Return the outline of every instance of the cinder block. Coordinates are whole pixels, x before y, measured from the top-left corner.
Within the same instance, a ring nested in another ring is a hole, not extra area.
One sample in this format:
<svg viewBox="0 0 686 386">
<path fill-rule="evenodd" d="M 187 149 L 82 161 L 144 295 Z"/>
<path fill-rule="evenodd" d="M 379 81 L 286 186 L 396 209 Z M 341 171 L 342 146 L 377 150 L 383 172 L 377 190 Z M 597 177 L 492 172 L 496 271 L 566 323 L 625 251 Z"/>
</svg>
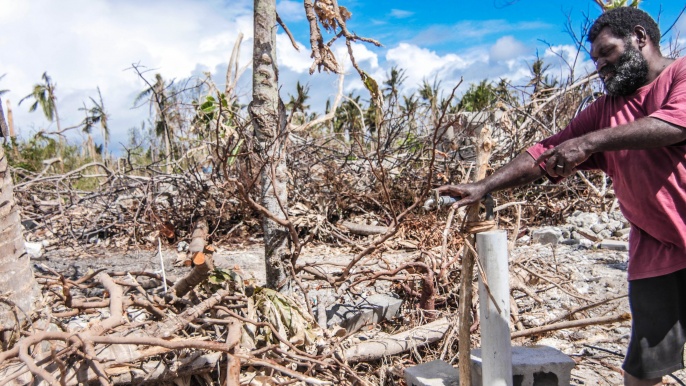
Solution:
<svg viewBox="0 0 686 386">
<path fill-rule="evenodd" d="M 629 247 L 628 242 L 624 241 L 612 240 L 604 240 L 600 243 L 599 247 L 605 249 L 615 250 L 620 251 L 628 251 Z"/>
<path fill-rule="evenodd" d="M 572 359 L 558 350 L 547 346 L 534 346 L 530 347 L 512 347 L 513 386 L 570 386 L 571 371 L 575 363 Z M 483 373 L 481 355 L 481 349 L 476 349 L 471 352 L 472 366 L 472 386 L 482 386 L 482 375 Z"/>
<path fill-rule="evenodd" d="M 378 323 L 383 320 L 389 320 L 397 316 L 402 304 L 401 299 L 381 294 L 375 294 L 367 298 L 355 305 L 343 304 L 337 304 L 327 310 L 327 326 L 330 327 L 337 325 L 346 329 L 349 333 L 357 331 L 366 325 Z"/>
<path fill-rule="evenodd" d="M 459 386 L 459 371 L 446 362 L 441 360 L 435 360 L 430 362 L 407 368 L 404 373 L 405 380 L 408 386 Z"/>
</svg>

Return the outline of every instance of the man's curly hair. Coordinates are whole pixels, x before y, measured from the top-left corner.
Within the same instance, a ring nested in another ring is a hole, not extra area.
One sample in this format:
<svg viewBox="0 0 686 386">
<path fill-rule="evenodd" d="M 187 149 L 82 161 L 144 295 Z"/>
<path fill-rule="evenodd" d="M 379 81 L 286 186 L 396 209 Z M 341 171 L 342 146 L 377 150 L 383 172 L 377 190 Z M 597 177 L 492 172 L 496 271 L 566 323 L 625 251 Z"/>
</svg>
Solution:
<svg viewBox="0 0 686 386">
<path fill-rule="evenodd" d="M 655 46 L 659 49 L 660 36 L 661 36 L 659 28 L 653 18 L 648 13 L 633 7 L 623 6 L 605 12 L 595 20 L 589 31 L 588 38 L 588 42 L 593 42 L 597 37 L 603 28 L 609 27 L 616 36 L 623 38 L 629 37 L 633 32 L 635 26 L 639 25 L 644 27 L 648 36 Z"/>
</svg>

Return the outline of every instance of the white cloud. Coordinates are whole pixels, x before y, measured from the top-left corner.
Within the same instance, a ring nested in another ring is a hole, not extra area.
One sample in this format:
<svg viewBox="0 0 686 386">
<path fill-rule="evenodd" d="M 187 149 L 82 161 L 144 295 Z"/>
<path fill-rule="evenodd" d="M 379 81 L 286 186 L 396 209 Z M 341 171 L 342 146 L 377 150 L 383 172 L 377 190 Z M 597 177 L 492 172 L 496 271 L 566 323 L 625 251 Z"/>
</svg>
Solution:
<svg viewBox="0 0 686 386">
<path fill-rule="evenodd" d="M 310 52 L 309 47 L 298 43 L 299 51 L 294 48 L 289 38 L 283 34 L 277 34 L 277 60 L 280 67 L 283 66 L 288 68 L 296 72 L 301 73 L 308 72 L 313 61 L 310 57 Z"/>
<path fill-rule="evenodd" d="M 396 9 L 392 9 L 390 15 L 390 16 L 394 18 L 401 19 L 410 17 L 414 15 L 414 12 L 404 10 Z"/>
<path fill-rule="evenodd" d="M 491 61 L 504 61 L 515 58 L 522 55 L 527 51 L 527 47 L 522 43 L 513 37 L 511 36 L 505 36 L 498 39 L 494 45 L 490 48 L 489 55 Z"/>
<path fill-rule="evenodd" d="M 0 50 L 6 53 L 0 63 L 0 74 L 7 74 L 0 84 L 0 88 L 11 90 L 4 98 L 13 101 L 15 122 L 26 138 L 30 128 L 39 129 L 48 125 L 38 113 L 28 114 L 28 105 L 16 106 L 18 100 L 30 92 L 32 85 L 40 81 L 41 74 L 47 71 L 57 85 L 58 107 L 65 126 L 75 125 L 83 118 L 78 110 L 89 96 L 96 96 L 96 85 L 101 88 L 107 110 L 112 114 L 111 128 L 115 142 L 123 141 L 129 127 L 140 122 L 148 115 L 145 109 L 131 111 L 132 96 L 146 87 L 133 71 L 125 71 L 134 63 L 139 63 L 152 71 L 149 76 L 159 71 L 166 79 L 189 77 L 197 68 L 214 68 L 219 64 L 227 62 L 238 33 L 243 32 L 249 38 L 252 33 L 252 17 L 251 2 L 244 0 L 233 1 L 230 7 L 223 8 L 217 3 L 203 3 L 186 0 L 150 1 L 62 0 L 58 2 L 47 0 L 18 1 L 0 0 Z"/>
<path fill-rule="evenodd" d="M 577 47 L 573 45 L 557 45 L 548 47 L 545 51 L 543 57 L 547 62 L 552 64 L 549 70 L 549 74 L 558 78 L 567 76 L 572 68 L 576 78 L 583 76 L 595 70 L 595 67 L 585 51 L 578 51 Z"/>
<path fill-rule="evenodd" d="M 425 79 L 432 79 L 439 74 L 443 74 L 466 68 L 476 58 L 466 59 L 460 56 L 453 54 L 448 54 L 441 56 L 434 51 L 414 45 L 406 43 L 400 43 L 399 45 L 388 50 L 386 54 L 386 60 L 406 71 L 407 80 L 406 85 L 412 87 L 419 84 Z"/>
</svg>

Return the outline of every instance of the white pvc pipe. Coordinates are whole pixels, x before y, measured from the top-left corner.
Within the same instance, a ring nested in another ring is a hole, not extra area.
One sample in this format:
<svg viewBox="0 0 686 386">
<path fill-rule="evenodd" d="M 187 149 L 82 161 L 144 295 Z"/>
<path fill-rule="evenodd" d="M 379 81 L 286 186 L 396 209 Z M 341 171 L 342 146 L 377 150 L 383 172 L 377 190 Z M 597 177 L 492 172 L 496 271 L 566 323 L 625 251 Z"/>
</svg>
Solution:
<svg viewBox="0 0 686 386">
<path fill-rule="evenodd" d="M 507 235 L 506 231 L 495 230 L 476 234 L 478 254 L 485 272 L 486 281 L 492 295 L 499 307 L 500 314 L 487 292 L 482 278 L 479 274 L 479 291 L 482 361 L 482 384 L 490 386 L 513 386 L 512 367 L 512 354 L 509 325 L 510 315 L 509 274 L 508 266 Z"/>
</svg>

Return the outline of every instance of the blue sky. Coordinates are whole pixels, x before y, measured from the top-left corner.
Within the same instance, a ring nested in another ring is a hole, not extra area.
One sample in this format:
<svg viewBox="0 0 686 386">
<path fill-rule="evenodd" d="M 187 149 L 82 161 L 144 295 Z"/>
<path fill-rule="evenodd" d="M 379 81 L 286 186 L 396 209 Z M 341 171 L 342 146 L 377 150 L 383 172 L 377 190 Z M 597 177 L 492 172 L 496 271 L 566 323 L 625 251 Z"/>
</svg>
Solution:
<svg viewBox="0 0 686 386">
<path fill-rule="evenodd" d="M 84 119 L 78 110 L 89 97 L 97 97 L 96 87 L 100 87 L 106 107 L 111 116 L 112 151 L 119 152 L 130 127 L 139 125 L 150 115 L 147 108 L 132 109 L 133 99 L 146 85 L 129 69 L 134 62 L 151 69 L 150 78 L 158 71 L 167 79 L 182 79 L 210 72 L 221 88 L 232 47 L 239 33 L 245 34 L 239 64 L 249 66 L 238 91 L 246 101 L 250 96 L 249 67 L 252 45 L 252 0 L 0 0 L 0 75 L 6 74 L 0 82 L 0 89 L 11 90 L 2 97 L 11 101 L 16 124 L 23 139 L 42 129 L 56 129 L 38 113 L 28 113 L 28 103 L 16 106 L 46 70 L 57 84 L 58 107 L 65 128 Z M 464 78 L 460 91 L 465 92 L 469 83 L 487 79 L 507 78 L 516 84 L 525 83 L 529 63 L 538 55 L 552 64 L 550 75 L 565 75 L 570 71 L 560 57 L 571 63 L 574 57 L 573 41 L 564 30 L 567 14 L 571 15 L 573 28 L 577 30 L 585 15 L 593 19 L 601 12 L 592 1 L 525 0 L 513 1 L 338 1 L 353 13 L 347 27 L 358 35 L 376 39 L 384 45 L 378 48 L 367 44 L 355 44 L 355 56 L 362 67 L 381 82 L 393 65 L 405 69 L 407 78 L 403 91 L 410 92 L 424 80 L 438 79 L 447 90 Z M 278 0 L 278 11 L 301 46 L 300 53 L 294 50 L 283 33 L 279 31 L 277 45 L 282 99 L 294 92 L 296 81 L 310 84 L 311 106 L 319 110 L 335 92 L 336 77 L 330 74 L 309 75 L 308 29 L 301 1 Z M 644 0 L 640 7 L 656 17 L 660 14 L 660 25 L 664 30 L 673 22 L 684 5 L 676 1 Z M 358 77 L 347 65 L 345 91 L 366 96 Z M 662 45 L 679 36 L 682 48 L 686 41 L 686 17 L 682 17 Z M 574 65 L 579 77 L 592 68 L 584 54 Z M 345 45 L 334 45 L 339 62 L 348 63 Z M 75 143 L 83 139 L 75 131 L 71 136 Z"/>
</svg>

